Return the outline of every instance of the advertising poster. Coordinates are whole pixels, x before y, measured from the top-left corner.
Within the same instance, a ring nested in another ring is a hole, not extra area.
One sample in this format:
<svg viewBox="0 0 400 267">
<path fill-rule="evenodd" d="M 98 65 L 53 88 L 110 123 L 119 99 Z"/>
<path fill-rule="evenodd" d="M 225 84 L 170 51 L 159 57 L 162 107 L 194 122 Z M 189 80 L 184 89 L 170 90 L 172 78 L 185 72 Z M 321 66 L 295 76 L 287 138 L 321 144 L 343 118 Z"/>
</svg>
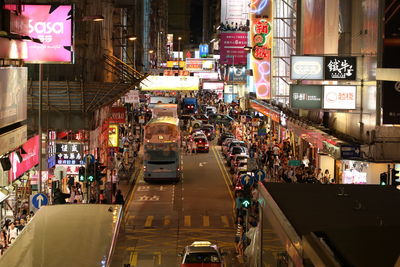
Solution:
<svg viewBox="0 0 400 267">
<path fill-rule="evenodd" d="M 111 107 L 111 116 L 109 119 L 109 123 L 126 123 L 126 108 L 124 107 Z"/>
<path fill-rule="evenodd" d="M 382 81 L 382 98 L 383 120 L 383 124 L 400 124 L 400 82 L 388 81 Z"/>
<path fill-rule="evenodd" d="M 330 109 L 345 110 L 356 109 L 356 86 L 324 86 L 323 101 L 323 109 Z"/>
<path fill-rule="evenodd" d="M 230 83 L 246 83 L 247 77 L 246 72 L 246 68 L 244 67 L 230 67 L 225 70 L 229 72 L 225 75 L 227 81 Z"/>
<path fill-rule="evenodd" d="M 0 128 L 9 125 L 13 124 L 17 122 L 23 121 L 27 119 L 27 88 L 28 72 L 26 67 L 19 67 L 15 68 L 9 67 L 0 68 Z"/>
<path fill-rule="evenodd" d="M 58 5 L 22 5 L 22 15 L 27 17 L 29 21 L 29 36 L 33 38 L 37 38 L 43 43 L 28 42 L 28 54 L 25 63 L 73 63 L 73 43 L 72 28 L 73 24 L 72 20 L 73 14 L 73 10 L 72 5 Z M 8 4 L 7 9 L 15 10 L 15 6 Z"/>
<path fill-rule="evenodd" d="M 186 71 L 195 72 L 214 72 L 215 70 L 215 60 L 213 59 L 201 59 L 191 58 L 187 58 L 186 61 Z"/>
<path fill-rule="evenodd" d="M 9 177 L 10 181 L 13 181 L 19 177 L 24 173 L 39 163 L 38 149 L 39 143 L 39 136 L 31 137 L 26 143 L 22 145 L 22 147 L 26 153 L 24 154 L 21 153 L 22 161 L 20 162 L 19 158 L 15 152 L 11 153 L 10 158 L 12 168 L 9 172 Z"/>
<path fill-rule="evenodd" d="M 290 90 L 290 104 L 291 108 L 302 109 L 321 109 L 322 105 L 322 86 L 304 85 L 291 85 Z"/>
<path fill-rule="evenodd" d="M 273 22 L 272 4 L 272 0 L 261 0 L 259 1 L 252 1 L 250 4 L 250 33 L 252 52 L 251 63 L 252 61 L 253 76 L 255 83 L 255 88 L 257 99 L 271 99 L 271 53 L 273 36 L 272 31 L 272 20 Z"/>
<path fill-rule="evenodd" d="M 247 65 L 247 52 L 244 48 L 247 44 L 248 40 L 248 36 L 247 32 L 221 32 L 220 35 L 221 40 L 220 43 L 220 63 L 230 65 Z"/>
<path fill-rule="evenodd" d="M 109 127 L 109 139 L 108 146 L 111 147 L 118 147 L 118 143 L 119 139 L 118 130 L 119 129 L 117 124 L 110 124 Z"/>
</svg>

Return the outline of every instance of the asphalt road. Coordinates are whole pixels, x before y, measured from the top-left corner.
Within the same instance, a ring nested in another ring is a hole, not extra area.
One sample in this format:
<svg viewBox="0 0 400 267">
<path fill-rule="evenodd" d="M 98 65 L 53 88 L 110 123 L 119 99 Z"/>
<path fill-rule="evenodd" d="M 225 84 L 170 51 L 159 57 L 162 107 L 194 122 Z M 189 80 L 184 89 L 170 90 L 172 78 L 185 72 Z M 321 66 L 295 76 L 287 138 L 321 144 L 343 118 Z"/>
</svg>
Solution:
<svg viewBox="0 0 400 267">
<path fill-rule="evenodd" d="M 145 267 L 162 266 L 179 266 L 181 258 L 176 255 L 186 246 L 197 240 L 215 242 L 228 254 L 225 258 L 226 266 L 243 266 L 238 263 L 234 254 L 233 196 L 228 184 L 229 175 L 220 156 L 219 147 L 211 146 L 209 153 L 203 153 L 188 155 L 183 155 L 183 177 L 181 182 L 174 184 L 147 183 L 140 177 L 132 192 L 131 200 L 127 204 L 127 210 L 120 230 L 114 255 L 111 266 L 119 267 L 129 263 L 133 266 Z"/>
</svg>

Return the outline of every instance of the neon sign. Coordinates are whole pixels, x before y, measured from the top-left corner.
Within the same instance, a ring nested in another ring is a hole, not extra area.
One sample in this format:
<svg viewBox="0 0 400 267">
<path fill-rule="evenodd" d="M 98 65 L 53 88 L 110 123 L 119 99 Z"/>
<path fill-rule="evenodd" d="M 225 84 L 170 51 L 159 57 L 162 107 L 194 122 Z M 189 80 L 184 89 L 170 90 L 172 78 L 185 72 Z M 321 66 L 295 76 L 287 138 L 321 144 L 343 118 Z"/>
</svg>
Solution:
<svg viewBox="0 0 400 267">
<path fill-rule="evenodd" d="M 262 99 L 271 99 L 271 60 L 272 38 L 272 4 L 271 0 L 253 0 L 250 2 L 251 22 L 251 35 L 252 57 L 252 67 L 254 71 L 254 81 L 257 98 Z"/>
</svg>

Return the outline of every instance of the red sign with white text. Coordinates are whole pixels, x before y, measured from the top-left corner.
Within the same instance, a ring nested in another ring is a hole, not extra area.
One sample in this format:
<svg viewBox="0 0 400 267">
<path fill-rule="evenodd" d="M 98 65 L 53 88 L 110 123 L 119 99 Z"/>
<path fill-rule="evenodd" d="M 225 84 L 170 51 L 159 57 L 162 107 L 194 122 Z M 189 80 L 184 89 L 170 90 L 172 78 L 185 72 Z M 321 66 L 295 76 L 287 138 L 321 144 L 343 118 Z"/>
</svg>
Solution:
<svg viewBox="0 0 400 267">
<path fill-rule="evenodd" d="M 109 119 L 109 123 L 126 123 L 126 109 L 123 107 L 112 107 L 111 110 L 111 116 Z"/>
<path fill-rule="evenodd" d="M 22 158 L 22 162 L 20 162 L 16 153 L 15 152 L 11 153 L 10 158 L 12 168 L 9 172 L 9 181 L 12 182 L 24 173 L 39 163 L 38 150 L 39 140 L 39 136 L 36 136 L 29 139 L 26 143 L 21 146 L 26 153 L 27 154 L 21 154 Z"/>
<path fill-rule="evenodd" d="M 247 46 L 248 35 L 247 32 L 221 32 L 220 37 L 221 35 L 220 50 L 220 64 L 237 65 L 247 65 L 247 53 L 244 47 Z"/>
</svg>

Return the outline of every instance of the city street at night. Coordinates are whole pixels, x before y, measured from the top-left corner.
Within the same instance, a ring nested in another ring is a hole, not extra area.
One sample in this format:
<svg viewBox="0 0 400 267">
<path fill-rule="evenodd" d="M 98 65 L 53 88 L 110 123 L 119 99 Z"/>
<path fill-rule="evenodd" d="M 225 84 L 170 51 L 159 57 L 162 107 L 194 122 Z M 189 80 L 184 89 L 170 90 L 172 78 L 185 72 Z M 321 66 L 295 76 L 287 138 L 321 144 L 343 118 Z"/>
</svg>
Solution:
<svg viewBox="0 0 400 267">
<path fill-rule="evenodd" d="M 69 0 L 0 0 L 0 267 L 379 267 L 400 267 L 400 55 L 400 0 Z"/>
<path fill-rule="evenodd" d="M 176 266 L 181 259 L 177 256 L 185 246 L 195 241 L 207 240 L 217 244 L 221 248 L 229 254 L 224 258 L 228 266 L 242 266 L 240 265 L 231 265 L 234 249 L 234 240 L 233 201 L 232 192 L 224 162 L 222 160 L 217 146 L 212 146 L 210 153 L 200 153 L 183 156 L 183 174 L 181 182 L 175 184 L 151 183 L 145 183 L 140 175 L 138 181 L 133 190 L 126 208 L 125 219 L 121 228 L 113 260 L 112 266 L 121 266 L 121 262 L 129 263 L 133 266 Z"/>
</svg>

